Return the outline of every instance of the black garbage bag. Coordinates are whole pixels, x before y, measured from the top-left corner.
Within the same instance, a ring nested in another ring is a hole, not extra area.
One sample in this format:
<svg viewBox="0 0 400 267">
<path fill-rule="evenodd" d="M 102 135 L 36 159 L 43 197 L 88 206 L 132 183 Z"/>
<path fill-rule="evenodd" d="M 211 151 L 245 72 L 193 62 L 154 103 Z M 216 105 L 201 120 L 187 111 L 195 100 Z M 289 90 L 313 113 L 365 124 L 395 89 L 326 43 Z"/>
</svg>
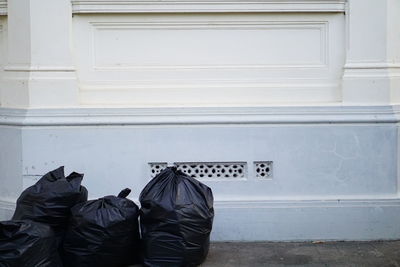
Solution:
<svg viewBox="0 0 400 267">
<path fill-rule="evenodd" d="M 34 266 L 47 267 L 63 267 L 57 250 L 57 240 L 51 227 L 47 225 L 27 220 L 21 220 L 19 221 L 6 221 L 0 222 L 0 267 L 30 267 Z"/>
<path fill-rule="evenodd" d="M 109 267 L 130 265 L 137 263 L 140 259 L 140 247 L 139 224 L 138 220 L 139 212 L 138 206 L 132 201 L 126 198 L 131 190 L 125 189 L 117 196 L 108 196 L 76 205 L 71 209 L 72 215 L 71 220 L 65 236 L 63 247 L 63 258 L 64 266 L 69 267 Z"/>
<path fill-rule="evenodd" d="M 143 262 L 145 266 L 196 266 L 202 263 L 205 259 L 208 253 L 210 236 L 214 214 L 213 205 L 213 196 L 210 188 L 173 167 L 167 168 L 149 182 L 140 194 L 141 211 L 140 216 L 141 231 L 144 250 L 144 258 Z"/>
<path fill-rule="evenodd" d="M 67 226 L 70 215 L 70 209 L 78 203 L 86 201 L 88 193 L 85 187 L 81 186 L 83 175 L 73 172 L 66 178 L 64 174 L 64 167 L 60 167 L 43 176 L 36 184 L 24 190 L 18 199 L 15 212 L 12 219 L 15 220 L 31 220 L 47 224 L 51 226 L 58 236 L 62 236 Z"/>
</svg>

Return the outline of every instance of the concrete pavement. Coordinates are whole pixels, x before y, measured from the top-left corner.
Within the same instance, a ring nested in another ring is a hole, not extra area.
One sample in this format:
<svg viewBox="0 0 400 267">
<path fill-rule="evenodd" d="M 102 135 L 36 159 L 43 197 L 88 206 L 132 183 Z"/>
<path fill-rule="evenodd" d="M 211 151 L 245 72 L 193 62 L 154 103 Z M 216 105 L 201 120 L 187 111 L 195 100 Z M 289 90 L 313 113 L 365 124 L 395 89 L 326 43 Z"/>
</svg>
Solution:
<svg viewBox="0 0 400 267">
<path fill-rule="evenodd" d="M 370 242 L 296 242 L 292 243 L 278 242 L 236 243 L 212 243 L 207 260 L 202 265 L 202 267 L 247 267 L 270 266 L 358 266 L 400 267 L 400 241 L 374 241 Z"/>
</svg>

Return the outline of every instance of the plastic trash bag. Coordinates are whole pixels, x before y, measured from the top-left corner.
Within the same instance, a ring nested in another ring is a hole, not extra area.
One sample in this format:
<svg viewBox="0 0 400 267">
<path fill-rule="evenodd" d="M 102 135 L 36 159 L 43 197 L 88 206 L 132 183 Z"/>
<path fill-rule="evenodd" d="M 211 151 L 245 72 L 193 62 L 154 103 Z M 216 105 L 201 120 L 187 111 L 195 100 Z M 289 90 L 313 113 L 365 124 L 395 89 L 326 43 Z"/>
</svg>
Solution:
<svg viewBox="0 0 400 267">
<path fill-rule="evenodd" d="M 140 195 L 141 210 L 140 219 L 142 238 L 144 248 L 144 266 L 196 266 L 202 263 L 205 259 L 208 253 L 210 236 L 214 214 L 213 205 L 213 196 L 210 188 L 173 167 L 167 168 L 149 182 L 143 190 Z"/>
<path fill-rule="evenodd" d="M 31 220 L 47 224 L 52 226 L 57 235 L 62 235 L 67 226 L 70 215 L 70 209 L 78 203 L 86 201 L 88 193 L 85 187 L 81 186 L 83 175 L 73 172 L 66 178 L 64 174 L 64 167 L 60 167 L 43 176 L 36 184 L 24 190 L 18 199 L 15 212 L 12 219 L 15 220 Z"/>
<path fill-rule="evenodd" d="M 140 256 L 140 247 L 139 224 L 138 220 L 139 212 L 138 206 L 132 201 L 126 198 L 131 190 L 125 189 L 117 196 L 108 196 L 83 203 L 78 204 L 71 209 L 72 215 L 69 227 L 65 236 L 63 247 L 63 262 L 66 267 L 109 267 L 129 265 L 139 262 Z"/>
<path fill-rule="evenodd" d="M 61 267 L 62 265 L 57 249 L 57 241 L 53 231 L 50 226 L 43 224 L 26 220 L 27 221 L 8 221 L 0 222 L 0 267 L 30 267 L 34 266 L 47 267 Z"/>
</svg>

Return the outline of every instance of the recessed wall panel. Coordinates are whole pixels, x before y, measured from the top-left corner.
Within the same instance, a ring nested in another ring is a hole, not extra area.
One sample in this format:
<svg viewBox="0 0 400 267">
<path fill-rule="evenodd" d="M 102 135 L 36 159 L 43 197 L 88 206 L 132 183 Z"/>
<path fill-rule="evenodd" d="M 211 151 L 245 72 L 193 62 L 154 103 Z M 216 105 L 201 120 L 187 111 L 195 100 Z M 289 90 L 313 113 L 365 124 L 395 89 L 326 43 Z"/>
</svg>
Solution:
<svg viewBox="0 0 400 267">
<path fill-rule="evenodd" d="M 262 68 L 274 67 L 321 66 L 326 64 L 326 35 L 327 22 L 299 23 L 264 21 L 254 22 L 220 22 L 216 23 L 183 21 L 174 23 L 165 22 L 141 23 L 93 23 L 94 38 L 95 68 L 99 70 L 110 68 L 120 69 L 131 68 L 159 68 L 163 69 L 178 68 L 251 68 L 255 67 Z"/>
<path fill-rule="evenodd" d="M 75 46 L 82 105 L 168 106 L 260 106 L 283 103 L 287 104 L 336 102 L 341 100 L 340 83 L 344 61 L 344 17 L 341 13 L 269 14 L 173 14 L 75 15 L 74 20 Z"/>
</svg>

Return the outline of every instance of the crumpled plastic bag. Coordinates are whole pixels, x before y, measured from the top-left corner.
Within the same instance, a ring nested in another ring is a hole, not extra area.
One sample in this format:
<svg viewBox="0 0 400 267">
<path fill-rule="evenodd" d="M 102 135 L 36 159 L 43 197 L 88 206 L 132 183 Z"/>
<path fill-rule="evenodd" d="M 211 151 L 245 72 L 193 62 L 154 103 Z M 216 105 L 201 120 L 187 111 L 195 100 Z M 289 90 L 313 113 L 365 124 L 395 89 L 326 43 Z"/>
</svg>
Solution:
<svg viewBox="0 0 400 267">
<path fill-rule="evenodd" d="M 139 212 L 138 206 L 132 201 L 126 198 L 131 190 L 129 189 L 123 189 L 118 196 L 108 196 L 78 204 L 71 209 L 72 214 L 71 221 L 65 236 L 63 247 L 63 262 L 66 267 L 112 267 L 117 266 L 130 265 L 138 262 L 140 258 L 140 247 L 139 224 L 138 220 Z"/>
<path fill-rule="evenodd" d="M 45 224 L 35 222 L 27 220 L 20 221 L 6 221 L 0 222 L 0 267 L 30 267 L 34 266 L 47 267 L 63 267 L 57 250 L 57 239 L 51 227 Z"/>
<path fill-rule="evenodd" d="M 73 172 L 66 178 L 64 174 L 64 167 L 62 166 L 46 174 L 34 185 L 24 190 L 18 199 L 15 212 L 12 218 L 14 220 L 30 220 L 47 224 L 51 226 L 58 236 L 62 236 L 67 226 L 69 220 L 71 208 L 78 203 L 86 201 L 88 193 L 86 188 L 81 185 L 83 174 Z"/>
<path fill-rule="evenodd" d="M 141 210 L 140 219 L 142 239 L 144 248 L 144 266 L 196 266 L 202 263 L 208 254 L 210 238 L 214 214 L 212 190 L 208 187 L 197 180 L 172 167 L 173 168 L 167 168 L 149 182 L 143 190 L 140 195 Z"/>
</svg>

